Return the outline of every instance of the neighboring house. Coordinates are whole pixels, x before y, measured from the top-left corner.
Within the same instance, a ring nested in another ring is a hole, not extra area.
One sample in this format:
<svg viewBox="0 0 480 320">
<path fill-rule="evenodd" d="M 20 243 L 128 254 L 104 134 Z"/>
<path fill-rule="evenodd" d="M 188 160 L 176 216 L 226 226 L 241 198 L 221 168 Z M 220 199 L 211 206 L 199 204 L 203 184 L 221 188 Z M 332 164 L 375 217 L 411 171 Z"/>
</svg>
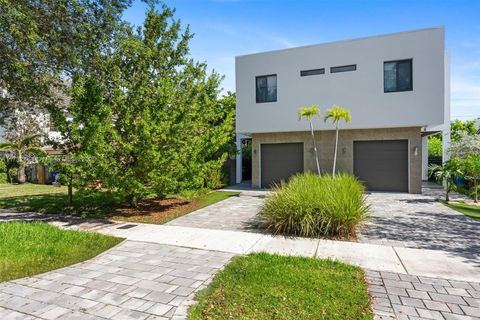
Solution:
<svg viewBox="0 0 480 320">
<path fill-rule="evenodd" d="M 32 110 L 25 111 L 15 110 L 17 115 L 16 117 L 18 134 L 33 132 L 40 133 L 49 140 L 60 140 L 60 133 L 53 128 L 50 116 L 47 111 L 43 111 L 37 108 L 33 108 Z M 0 142 L 5 140 L 4 134 L 6 133 L 6 129 L 0 125 Z"/>
<path fill-rule="evenodd" d="M 237 98 L 236 121 L 237 143 L 243 138 L 252 138 L 252 187 L 267 187 L 286 179 L 297 172 L 316 171 L 313 147 L 307 120 L 298 120 L 298 108 L 315 104 L 320 106 L 322 115 L 335 103 L 351 111 L 351 123 L 341 125 L 339 140 L 337 166 L 339 171 L 350 172 L 366 183 L 367 188 L 371 190 L 421 193 L 421 181 L 426 179 L 428 158 L 427 145 L 427 136 L 441 132 L 444 136 L 444 154 L 450 139 L 449 57 L 445 50 L 444 28 L 440 27 L 288 49 L 236 57 L 236 90 Z M 314 119 L 314 124 L 321 169 L 325 172 L 331 172 L 333 160 L 334 140 L 334 126 L 319 119 Z M 237 182 L 241 182 L 241 153 L 237 158 Z"/>
<path fill-rule="evenodd" d="M 16 128 L 20 130 L 10 132 L 11 136 L 14 132 L 18 135 L 32 134 L 30 132 L 41 133 L 46 141 L 59 141 L 61 137 L 60 132 L 56 131 L 52 126 L 50 116 L 48 113 L 37 108 L 30 109 L 28 111 L 22 110 L 16 110 L 16 119 L 17 123 Z M 27 162 L 27 166 L 26 171 L 27 181 L 34 183 L 44 184 L 52 182 L 51 174 L 48 168 L 42 164 L 32 160 Z M 46 145 L 43 148 L 46 153 L 50 155 L 55 154 L 59 154 L 63 151 L 54 149 L 50 146 Z M 0 143 L 6 140 L 4 136 L 6 129 L 0 125 Z M 9 122 L 5 125 L 8 129 Z"/>
</svg>

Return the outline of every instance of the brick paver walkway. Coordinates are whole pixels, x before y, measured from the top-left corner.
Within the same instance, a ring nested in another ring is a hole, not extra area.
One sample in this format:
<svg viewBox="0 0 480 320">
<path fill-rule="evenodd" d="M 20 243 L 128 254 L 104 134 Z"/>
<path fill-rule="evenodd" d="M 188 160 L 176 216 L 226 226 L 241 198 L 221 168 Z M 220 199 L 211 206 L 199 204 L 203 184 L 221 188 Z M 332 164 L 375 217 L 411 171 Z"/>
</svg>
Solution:
<svg viewBox="0 0 480 320">
<path fill-rule="evenodd" d="M 369 290 L 372 297 L 372 306 L 377 319 L 397 319 L 401 320 L 408 319 L 414 320 L 421 319 L 431 319 L 448 320 L 452 319 L 465 320 L 480 320 L 480 283 L 440 279 L 385 272 L 366 271 L 366 279 L 369 285 Z"/>
<path fill-rule="evenodd" d="M 236 231 L 263 232 L 258 227 L 259 221 L 257 214 L 266 195 L 266 191 L 242 191 L 239 196 L 233 197 L 227 199 L 196 211 L 176 219 L 166 224 L 172 226 L 180 226 L 198 228 Z"/>
<path fill-rule="evenodd" d="M 187 308 L 192 303 L 195 292 L 205 287 L 217 271 L 230 261 L 233 254 L 213 251 L 186 248 L 164 245 L 131 241 L 127 241 L 89 261 L 32 277 L 0 283 L 0 319 L 82 319 L 185 319 Z"/>
</svg>

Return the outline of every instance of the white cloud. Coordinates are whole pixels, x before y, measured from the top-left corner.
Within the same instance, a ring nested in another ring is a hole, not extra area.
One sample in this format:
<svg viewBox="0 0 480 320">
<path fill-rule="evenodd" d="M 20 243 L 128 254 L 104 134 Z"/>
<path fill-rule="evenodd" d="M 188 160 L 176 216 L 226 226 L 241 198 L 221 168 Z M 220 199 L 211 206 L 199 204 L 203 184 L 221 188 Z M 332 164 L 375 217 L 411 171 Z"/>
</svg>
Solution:
<svg viewBox="0 0 480 320">
<path fill-rule="evenodd" d="M 240 47 L 244 47 L 247 52 L 240 52 L 236 54 L 252 53 L 258 51 L 265 51 L 277 49 L 289 48 L 299 46 L 296 42 L 286 37 L 274 33 L 266 32 L 263 29 L 251 26 L 242 25 L 238 26 L 222 23 L 211 23 L 207 26 L 214 31 L 221 33 L 231 38 L 236 38 L 236 42 Z"/>
<path fill-rule="evenodd" d="M 458 99 L 463 99 L 480 100 L 480 83 L 469 80 L 465 78 L 456 76 L 457 77 L 452 77 L 451 82 L 451 90 L 452 98 L 454 97 Z"/>
<path fill-rule="evenodd" d="M 480 81 L 476 81 L 464 75 L 454 75 L 451 80 L 451 112 L 452 118 L 459 118 L 462 120 L 480 118 Z"/>
</svg>

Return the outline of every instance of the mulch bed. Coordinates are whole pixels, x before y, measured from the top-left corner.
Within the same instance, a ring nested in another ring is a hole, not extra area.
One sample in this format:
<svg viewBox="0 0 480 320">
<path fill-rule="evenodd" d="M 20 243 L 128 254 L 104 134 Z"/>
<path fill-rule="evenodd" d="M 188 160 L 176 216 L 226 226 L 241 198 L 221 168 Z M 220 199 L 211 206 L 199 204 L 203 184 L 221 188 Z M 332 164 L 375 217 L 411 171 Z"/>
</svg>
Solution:
<svg viewBox="0 0 480 320">
<path fill-rule="evenodd" d="M 162 224 L 193 211 L 199 208 L 199 204 L 197 200 L 193 200 L 189 201 L 184 199 L 176 198 L 175 197 L 162 199 L 158 198 L 147 199 L 140 201 L 136 207 L 125 207 L 117 209 L 110 218 L 114 220 L 118 220 L 134 222 Z"/>
</svg>

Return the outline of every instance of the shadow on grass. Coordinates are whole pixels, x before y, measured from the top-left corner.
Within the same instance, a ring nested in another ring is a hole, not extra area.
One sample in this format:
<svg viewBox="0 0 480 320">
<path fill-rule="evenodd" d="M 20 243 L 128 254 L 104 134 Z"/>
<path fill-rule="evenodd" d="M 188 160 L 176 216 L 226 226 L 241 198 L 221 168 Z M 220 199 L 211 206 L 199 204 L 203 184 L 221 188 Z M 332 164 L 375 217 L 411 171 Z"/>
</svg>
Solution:
<svg viewBox="0 0 480 320">
<path fill-rule="evenodd" d="M 67 196 L 64 194 L 54 194 L 34 195 L 10 197 L 0 198 L 0 209 L 8 209 L 20 212 L 36 212 L 46 214 L 74 215 L 85 218 L 102 218 L 110 213 L 123 204 L 123 198 L 118 194 L 111 192 L 93 192 L 78 192 L 74 195 L 72 207 L 67 205 Z"/>
</svg>

